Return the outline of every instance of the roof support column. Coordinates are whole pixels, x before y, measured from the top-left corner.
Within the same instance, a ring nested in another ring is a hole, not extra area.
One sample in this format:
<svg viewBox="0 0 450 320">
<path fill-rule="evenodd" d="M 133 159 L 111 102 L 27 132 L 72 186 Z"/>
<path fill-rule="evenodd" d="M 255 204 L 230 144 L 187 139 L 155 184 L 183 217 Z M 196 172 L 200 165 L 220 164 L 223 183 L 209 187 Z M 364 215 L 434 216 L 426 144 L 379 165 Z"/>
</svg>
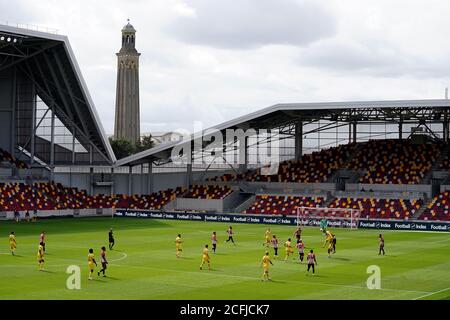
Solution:
<svg viewBox="0 0 450 320">
<path fill-rule="evenodd" d="M 16 121 L 15 121 L 17 106 L 17 71 L 15 66 L 13 69 L 13 74 L 12 95 L 12 99 L 11 120 L 11 139 L 10 144 L 11 142 L 10 149 L 8 150 L 10 154 L 15 155 L 16 137 Z"/>
<path fill-rule="evenodd" d="M 94 178 L 93 167 L 88 168 L 90 169 L 89 174 L 89 178 L 90 184 L 89 182 L 90 187 L 90 191 L 89 189 L 90 195 L 93 195 L 94 191 Z"/>
<path fill-rule="evenodd" d="M 128 181 L 128 195 L 131 195 L 132 193 L 132 166 L 129 166 Z"/>
<path fill-rule="evenodd" d="M 186 188 L 190 189 L 193 180 L 192 169 L 192 143 L 191 146 L 189 149 L 187 156 L 186 175 Z"/>
<path fill-rule="evenodd" d="M 112 183 L 111 188 L 111 192 L 110 196 L 116 195 L 115 194 L 115 188 L 114 173 L 114 169 L 112 166 L 110 170 L 111 174 L 111 181 Z"/>
<path fill-rule="evenodd" d="M 248 136 L 245 136 L 244 139 L 244 146 L 239 148 L 240 151 L 238 152 L 242 152 L 244 153 L 242 158 L 240 157 L 238 158 L 243 160 L 242 163 L 239 163 L 239 173 L 243 174 L 247 171 L 248 161 Z"/>
<path fill-rule="evenodd" d="M 403 121 L 401 118 L 398 125 L 399 135 L 399 140 L 402 140 L 403 138 Z"/>
<path fill-rule="evenodd" d="M 349 133 L 348 139 L 348 143 L 351 143 L 352 141 L 352 124 L 353 123 L 349 122 L 348 135 Z"/>
<path fill-rule="evenodd" d="M 75 144 L 76 138 L 75 140 L 76 132 L 76 127 L 74 127 L 72 133 L 73 134 L 72 141 L 72 164 L 75 164 Z"/>
<path fill-rule="evenodd" d="M 357 121 L 354 121 L 353 124 L 353 143 L 356 143 L 357 141 Z"/>
<path fill-rule="evenodd" d="M 295 160 L 300 160 L 301 156 L 302 158 L 303 144 L 303 123 L 302 121 L 298 121 L 295 125 Z"/>
<path fill-rule="evenodd" d="M 449 133 L 450 135 L 449 129 L 448 112 L 448 111 L 446 108 L 444 111 L 443 132 L 443 138 L 445 143 L 447 143 L 449 140 Z"/>
<path fill-rule="evenodd" d="M 89 162 L 91 166 L 93 163 L 93 149 L 92 145 L 93 144 L 89 145 Z"/>
<path fill-rule="evenodd" d="M 192 167 L 192 163 L 188 163 L 187 165 L 186 182 L 186 187 L 189 189 L 192 184 L 193 180 L 193 174 Z"/>
<path fill-rule="evenodd" d="M 53 168 L 54 166 L 55 158 L 55 154 L 54 150 L 55 150 L 54 146 L 55 134 L 55 111 L 53 106 L 51 109 L 51 135 L 50 154 L 50 167 Z"/>
<path fill-rule="evenodd" d="M 154 187 L 153 186 L 153 170 L 152 161 L 149 161 L 148 164 L 147 182 L 147 194 L 152 194 L 153 192 Z"/>
<path fill-rule="evenodd" d="M 36 116 L 36 100 L 35 87 L 34 82 L 32 85 L 33 97 L 31 115 L 31 123 L 30 152 L 30 165 L 33 165 L 34 161 L 35 153 L 35 146 Z"/>
</svg>

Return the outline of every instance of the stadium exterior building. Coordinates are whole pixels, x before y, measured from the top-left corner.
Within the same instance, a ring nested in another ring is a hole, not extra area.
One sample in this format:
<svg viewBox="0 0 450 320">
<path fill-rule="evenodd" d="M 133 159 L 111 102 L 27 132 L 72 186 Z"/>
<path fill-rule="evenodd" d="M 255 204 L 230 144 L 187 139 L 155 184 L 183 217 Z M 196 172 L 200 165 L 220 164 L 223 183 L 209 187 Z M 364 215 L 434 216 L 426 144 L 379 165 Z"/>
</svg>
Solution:
<svg viewBox="0 0 450 320">
<path fill-rule="evenodd" d="M 4 182 L 19 182 L 54 181 L 65 186 L 87 190 L 88 194 L 107 194 L 147 195 L 160 191 L 195 185 L 229 186 L 233 191 L 223 199 L 198 199 L 178 197 L 165 205 L 159 212 L 174 212 L 241 213 L 261 194 L 308 196 L 322 196 L 327 203 L 336 197 L 360 197 L 422 199 L 424 209 L 434 196 L 450 188 L 450 171 L 441 169 L 437 164 L 448 158 L 450 100 L 445 99 L 423 100 L 299 103 L 281 103 L 195 133 L 181 140 L 160 144 L 153 148 L 120 160 L 115 158 L 66 36 L 4 25 L 0 25 L 0 148 L 27 164 L 26 168 L 3 165 L 0 169 L 0 179 Z M 438 143 L 442 146 L 440 154 L 420 181 L 413 183 L 364 183 L 359 179 L 362 173 L 348 168 L 338 168 L 327 179 L 317 182 L 304 182 L 236 179 L 229 181 L 212 178 L 227 175 L 243 175 L 250 170 L 256 170 L 288 161 L 298 161 L 306 154 L 338 146 L 365 143 L 371 140 L 390 140 L 407 141 L 414 145 Z M 260 152 L 265 148 L 264 157 Z"/>
</svg>

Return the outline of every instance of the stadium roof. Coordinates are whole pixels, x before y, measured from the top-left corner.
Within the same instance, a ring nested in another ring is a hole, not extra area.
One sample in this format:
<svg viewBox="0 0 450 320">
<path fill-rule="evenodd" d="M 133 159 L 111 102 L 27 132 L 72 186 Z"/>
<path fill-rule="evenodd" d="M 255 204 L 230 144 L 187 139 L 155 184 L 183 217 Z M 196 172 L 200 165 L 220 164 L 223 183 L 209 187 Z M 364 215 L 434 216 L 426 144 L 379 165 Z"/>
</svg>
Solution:
<svg viewBox="0 0 450 320">
<path fill-rule="evenodd" d="M 223 123 L 219 125 L 191 135 L 190 139 L 159 145 L 153 148 L 116 161 L 116 166 L 129 165 L 135 165 L 148 162 L 154 159 L 169 159 L 173 147 L 184 144 L 199 138 L 206 132 L 217 131 L 223 132 L 227 129 L 271 129 L 290 126 L 300 121 L 305 124 L 323 120 L 352 123 L 357 122 L 367 122 L 416 123 L 421 121 L 442 122 L 445 114 L 450 110 L 450 100 L 444 99 L 431 99 L 427 100 L 408 100 L 374 101 L 334 102 L 306 103 L 295 103 L 277 104 L 248 114 Z"/>
<path fill-rule="evenodd" d="M 0 41 L 0 71 L 13 67 L 16 67 L 32 81 L 36 88 L 36 92 L 46 105 L 55 109 L 56 116 L 83 146 L 93 150 L 94 164 L 113 164 L 116 160 L 113 151 L 105 134 L 93 102 L 69 42 L 66 36 L 20 28 L 0 24 L 0 37 L 4 36 L 3 41 Z M 67 158 L 61 157 L 60 161 L 62 165 Z M 58 159 L 55 159 L 55 164 L 58 164 Z M 10 42 L 5 40 L 11 38 Z"/>
</svg>

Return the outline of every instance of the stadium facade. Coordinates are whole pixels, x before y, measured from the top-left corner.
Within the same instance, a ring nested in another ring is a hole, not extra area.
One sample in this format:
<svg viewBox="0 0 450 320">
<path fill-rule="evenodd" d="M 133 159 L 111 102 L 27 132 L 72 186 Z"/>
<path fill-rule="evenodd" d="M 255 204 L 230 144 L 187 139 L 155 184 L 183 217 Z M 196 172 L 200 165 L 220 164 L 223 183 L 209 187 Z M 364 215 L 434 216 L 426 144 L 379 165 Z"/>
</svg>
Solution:
<svg viewBox="0 0 450 320">
<path fill-rule="evenodd" d="M 89 196 L 89 205 L 99 214 L 113 210 L 142 210 L 149 212 L 237 213 L 258 216 L 295 216 L 296 207 L 359 209 L 367 219 L 422 220 L 447 220 L 449 216 L 446 206 L 446 190 L 450 189 L 449 140 L 449 117 L 450 101 L 445 99 L 421 100 L 278 104 L 195 133 L 180 141 L 164 143 L 146 151 L 119 160 L 115 158 L 67 38 L 60 35 L 0 25 L 0 147 L 4 153 L 0 175 L 2 182 L 30 185 L 33 193 L 33 183 L 56 183 L 73 191 L 77 200 L 66 199 L 64 204 L 48 204 L 48 211 L 62 212 L 85 206 L 84 199 Z M 24 210 L 13 202 L 10 195 L 2 197 L 4 217 L 9 217 L 12 210 Z M 79 190 L 86 190 L 82 197 Z"/>
</svg>

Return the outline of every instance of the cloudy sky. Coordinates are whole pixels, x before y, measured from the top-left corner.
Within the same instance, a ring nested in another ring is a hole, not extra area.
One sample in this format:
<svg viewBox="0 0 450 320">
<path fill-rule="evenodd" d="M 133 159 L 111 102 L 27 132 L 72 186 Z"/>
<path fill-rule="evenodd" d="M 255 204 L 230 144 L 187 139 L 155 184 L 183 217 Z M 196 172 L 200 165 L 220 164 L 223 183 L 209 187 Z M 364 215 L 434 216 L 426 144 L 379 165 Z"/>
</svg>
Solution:
<svg viewBox="0 0 450 320">
<path fill-rule="evenodd" d="M 205 128 L 277 103 L 359 100 L 443 98 L 445 86 L 450 86 L 450 0 L 262 0 L 97 0 L 93 1 L 59 0 L 0 0 L 0 22 L 27 23 L 56 29 L 68 36 L 92 96 L 106 132 L 113 133 L 116 77 L 116 53 L 120 48 L 121 39 L 120 32 L 128 17 L 137 30 L 137 49 L 141 52 L 140 69 L 141 132 L 174 130 L 182 128 L 193 131 L 193 121 L 200 121 Z"/>
</svg>

